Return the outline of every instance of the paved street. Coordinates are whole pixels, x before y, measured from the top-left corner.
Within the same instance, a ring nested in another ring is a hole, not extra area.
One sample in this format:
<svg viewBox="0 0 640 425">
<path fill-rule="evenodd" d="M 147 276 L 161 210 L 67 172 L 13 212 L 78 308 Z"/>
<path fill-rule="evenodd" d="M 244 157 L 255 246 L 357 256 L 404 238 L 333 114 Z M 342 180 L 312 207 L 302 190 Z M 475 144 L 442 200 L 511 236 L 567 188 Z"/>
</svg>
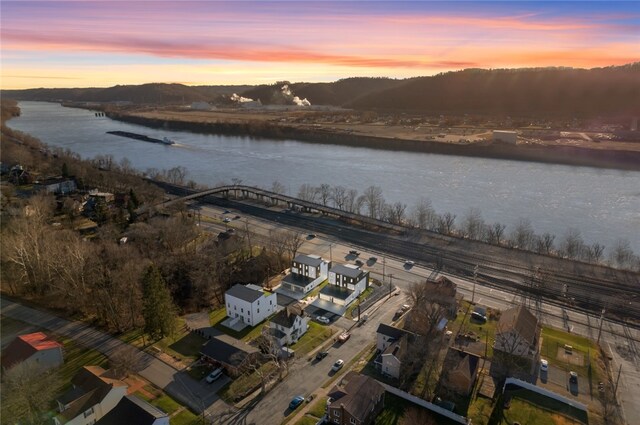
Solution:
<svg viewBox="0 0 640 425">
<path fill-rule="evenodd" d="M 33 309 L 8 300 L 4 298 L 0 298 L 2 315 L 73 339 L 86 347 L 94 349 L 108 356 L 127 344 L 105 333 L 80 322 L 67 320 L 46 312 Z M 181 402 L 196 411 L 202 411 L 203 406 L 209 406 L 218 399 L 215 394 L 217 387 L 224 384 L 221 380 L 213 386 L 197 382 L 184 372 L 180 372 L 171 366 L 144 352 L 139 352 L 140 360 L 144 367 L 140 375 Z"/>
</svg>

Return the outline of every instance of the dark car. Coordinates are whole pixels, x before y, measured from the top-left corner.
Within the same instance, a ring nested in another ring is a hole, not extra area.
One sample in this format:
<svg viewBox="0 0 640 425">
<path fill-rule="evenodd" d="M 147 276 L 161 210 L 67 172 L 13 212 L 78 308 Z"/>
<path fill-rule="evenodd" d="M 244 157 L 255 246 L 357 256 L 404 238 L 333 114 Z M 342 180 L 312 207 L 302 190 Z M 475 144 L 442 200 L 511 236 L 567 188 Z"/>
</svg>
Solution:
<svg viewBox="0 0 640 425">
<path fill-rule="evenodd" d="M 572 371 L 570 371 L 569 374 L 569 381 L 572 383 L 577 383 L 578 381 L 578 375 L 576 372 Z"/>
<path fill-rule="evenodd" d="M 356 250 L 351 250 L 350 249 L 349 254 L 357 256 L 360 255 L 360 254 L 361 253 Z"/>
<path fill-rule="evenodd" d="M 329 353 L 326 351 L 321 351 L 316 354 L 315 358 L 319 361 L 325 358 Z"/>
<path fill-rule="evenodd" d="M 291 410 L 295 410 L 298 407 L 304 402 L 305 398 L 302 396 L 295 396 L 291 401 L 289 405 L 289 409 Z"/>
</svg>

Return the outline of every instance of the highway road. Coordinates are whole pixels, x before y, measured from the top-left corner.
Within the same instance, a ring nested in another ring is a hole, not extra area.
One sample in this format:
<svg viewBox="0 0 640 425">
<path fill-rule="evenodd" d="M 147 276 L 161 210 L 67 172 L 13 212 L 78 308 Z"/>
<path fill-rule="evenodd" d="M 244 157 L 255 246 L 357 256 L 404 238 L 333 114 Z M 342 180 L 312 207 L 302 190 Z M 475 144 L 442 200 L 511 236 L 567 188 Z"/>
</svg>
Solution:
<svg viewBox="0 0 640 425">
<path fill-rule="evenodd" d="M 597 340 L 602 316 L 586 312 L 573 310 L 560 305 L 544 302 L 538 304 L 520 291 L 510 292 L 492 287 L 474 283 L 472 278 L 455 276 L 418 265 L 411 267 L 406 266 L 402 258 L 387 255 L 381 250 L 369 250 L 356 244 L 345 243 L 338 237 L 315 232 L 317 236 L 313 238 L 306 238 L 298 252 L 320 255 L 333 261 L 346 262 L 353 262 L 353 256 L 348 255 L 350 250 L 355 249 L 361 252 L 360 258 L 364 260 L 376 255 L 377 261 L 372 264 L 368 261 L 364 267 L 369 270 L 374 278 L 388 282 L 392 279 L 397 288 L 406 290 L 411 284 L 441 275 L 448 277 L 458 285 L 458 291 L 468 300 L 473 299 L 476 303 L 501 310 L 524 303 L 538 314 L 543 324 L 563 329 Z M 640 417 L 640 394 L 637 390 L 640 386 L 640 331 L 616 320 L 608 320 L 605 311 L 600 338 L 601 343 L 611 348 L 616 371 L 621 365 L 623 373 L 618 393 L 627 418 Z M 205 219 L 201 221 L 202 228 L 215 232 L 223 231 L 227 228 L 234 227 L 240 231 L 247 227 L 253 234 L 253 238 L 267 244 L 271 233 L 280 229 L 299 231 L 305 236 L 311 231 L 252 216 L 231 208 L 230 213 L 224 214 L 225 207 L 219 207 L 196 202 L 191 207 L 197 209 Z M 286 385 L 284 393 L 277 392 L 285 409 L 287 401 L 298 392 L 304 395 L 309 393 L 309 383 L 297 385 L 295 379 L 296 373 L 292 373 L 292 381 Z M 255 412 L 243 417 L 246 421 L 266 412 L 261 409 L 262 403 L 258 403 L 254 408 Z M 227 216 L 234 217 L 239 214 L 241 218 L 224 224 L 222 219 Z M 392 308 L 385 312 L 390 318 L 396 310 Z M 367 337 L 370 342 L 374 342 L 374 331 Z M 364 332 L 370 328 L 363 327 Z"/>
</svg>

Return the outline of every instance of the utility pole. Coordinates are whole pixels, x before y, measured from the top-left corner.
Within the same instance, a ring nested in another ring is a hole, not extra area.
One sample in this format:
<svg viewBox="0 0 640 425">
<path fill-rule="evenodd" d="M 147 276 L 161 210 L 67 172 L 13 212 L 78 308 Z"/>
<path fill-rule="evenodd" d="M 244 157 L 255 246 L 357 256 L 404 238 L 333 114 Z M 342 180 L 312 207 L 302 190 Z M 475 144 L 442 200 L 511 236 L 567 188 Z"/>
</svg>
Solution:
<svg viewBox="0 0 640 425">
<path fill-rule="evenodd" d="M 331 243 L 329 244 L 330 256 L 330 262 L 332 262 L 332 247 L 333 243 Z"/>
<path fill-rule="evenodd" d="M 391 298 L 392 288 L 392 286 L 393 274 L 389 274 L 389 280 L 390 278 L 389 287 L 389 298 Z"/>
<path fill-rule="evenodd" d="M 384 284 L 385 278 L 385 271 L 386 261 L 386 257 L 383 256 L 383 260 L 382 267 L 383 265 L 382 274 L 382 281 Z"/>
<path fill-rule="evenodd" d="M 616 381 L 614 392 L 614 396 L 617 400 L 617 391 L 620 377 L 621 373 L 622 365 L 620 365 L 619 370 Z"/>
<path fill-rule="evenodd" d="M 597 340 L 597 344 L 601 343 L 600 342 L 604 318 L 604 315 L 606 311 L 603 307 L 601 314 L 598 334 Z"/>
<path fill-rule="evenodd" d="M 473 276 L 474 278 L 473 284 L 472 297 L 471 304 L 474 304 L 475 296 L 476 285 L 477 279 L 478 270 L 479 266 L 477 264 L 474 268 Z"/>
</svg>

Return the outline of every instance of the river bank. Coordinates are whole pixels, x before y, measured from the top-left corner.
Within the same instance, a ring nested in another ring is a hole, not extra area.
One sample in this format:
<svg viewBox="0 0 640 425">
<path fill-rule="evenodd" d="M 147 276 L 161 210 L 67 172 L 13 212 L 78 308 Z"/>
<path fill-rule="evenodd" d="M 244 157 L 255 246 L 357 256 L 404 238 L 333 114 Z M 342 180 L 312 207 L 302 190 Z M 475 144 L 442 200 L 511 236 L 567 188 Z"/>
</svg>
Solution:
<svg viewBox="0 0 640 425">
<path fill-rule="evenodd" d="M 640 171 L 640 151 L 619 149 L 609 150 L 600 146 L 593 148 L 572 145 L 510 144 L 485 141 L 468 144 L 464 144 L 394 137 L 382 137 L 359 134 L 334 127 L 288 125 L 266 120 L 241 121 L 234 119 L 220 120 L 219 115 L 215 121 L 202 121 L 180 118 L 152 117 L 134 113 L 109 112 L 108 116 L 113 119 L 159 129 L 186 131 L 197 133 L 233 136 L 243 136 L 281 140 L 296 140 L 305 142 L 370 148 L 383 150 L 415 152 L 536 162 L 615 169 Z"/>
</svg>

